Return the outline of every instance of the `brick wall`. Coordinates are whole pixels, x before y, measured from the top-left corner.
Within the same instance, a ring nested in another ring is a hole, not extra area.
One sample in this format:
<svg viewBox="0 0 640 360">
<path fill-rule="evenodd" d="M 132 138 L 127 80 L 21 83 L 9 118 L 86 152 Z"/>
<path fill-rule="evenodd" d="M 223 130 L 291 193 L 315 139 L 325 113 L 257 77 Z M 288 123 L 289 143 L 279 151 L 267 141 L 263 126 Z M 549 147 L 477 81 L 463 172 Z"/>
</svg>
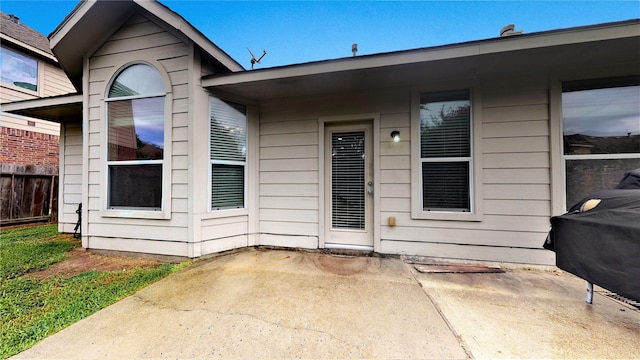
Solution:
<svg viewBox="0 0 640 360">
<path fill-rule="evenodd" d="M 52 135 L 36 132 L 4 127 L 0 127 L 0 163 L 5 164 L 17 164 L 41 166 L 49 168 L 55 168 L 57 172 L 59 161 L 59 136 Z"/>
</svg>

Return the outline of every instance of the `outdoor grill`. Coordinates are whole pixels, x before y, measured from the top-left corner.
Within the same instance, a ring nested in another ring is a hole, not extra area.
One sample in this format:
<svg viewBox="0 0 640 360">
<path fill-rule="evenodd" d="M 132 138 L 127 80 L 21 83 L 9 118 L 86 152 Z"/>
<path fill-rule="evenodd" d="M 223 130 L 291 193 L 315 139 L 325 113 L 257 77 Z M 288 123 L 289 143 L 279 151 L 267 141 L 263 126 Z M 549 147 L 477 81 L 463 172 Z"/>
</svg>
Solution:
<svg viewBox="0 0 640 360">
<path fill-rule="evenodd" d="M 592 303 L 594 284 L 630 299 L 640 302 L 640 168 L 626 174 L 618 186 L 614 189 L 605 190 L 594 193 L 576 204 L 565 214 L 551 218 L 551 230 L 543 247 L 556 252 L 556 263 L 557 267 L 588 281 L 587 303 Z"/>
</svg>

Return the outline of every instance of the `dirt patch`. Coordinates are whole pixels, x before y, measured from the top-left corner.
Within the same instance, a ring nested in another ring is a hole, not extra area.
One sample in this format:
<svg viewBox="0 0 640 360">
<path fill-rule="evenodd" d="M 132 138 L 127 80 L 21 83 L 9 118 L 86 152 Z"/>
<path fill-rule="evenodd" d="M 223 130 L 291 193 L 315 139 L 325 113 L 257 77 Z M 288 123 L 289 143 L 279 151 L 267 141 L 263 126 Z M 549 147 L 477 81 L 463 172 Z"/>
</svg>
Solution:
<svg viewBox="0 0 640 360">
<path fill-rule="evenodd" d="M 61 276 L 68 277 L 92 270 L 101 271 L 107 271 L 126 270 L 142 268 L 148 268 L 158 266 L 159 262 L 155 260 L 117 256 L 111 256 L 96 254 L 81 247 L 77 247 L 70 251 L 67 255 L 67 259 L 55 264 L 48 269 L 28 274 L 31 276 L 40 279 L 56 276 Z"/>
<path fill-rule="evenodd" d="M 345 276 L 352 275 L 364 272 L 370 267 L 372 259 L 373 258 L 367 257 L 343 256 L 322 254 L 315 258 L 314 263 L 318 269 L 338 275 Z"/>
</svg>

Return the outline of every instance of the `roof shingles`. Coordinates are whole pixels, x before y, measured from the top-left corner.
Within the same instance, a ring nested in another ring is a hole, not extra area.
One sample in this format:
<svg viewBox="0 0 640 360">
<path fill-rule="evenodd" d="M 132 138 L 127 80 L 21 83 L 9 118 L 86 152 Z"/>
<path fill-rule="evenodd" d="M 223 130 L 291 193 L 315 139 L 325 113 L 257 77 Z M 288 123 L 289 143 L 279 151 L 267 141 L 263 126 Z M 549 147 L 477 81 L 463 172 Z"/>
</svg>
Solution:
<svg viewBox="0 0 640 360">
<path fill-rule="evenodd" d="M 20 21 L 15 22 L 10 15 L 0 11 L 0 32 L 5 35 L 31 46 L 48 54 L 53 55 L 49 45 L 49 40 L 44 35 L 20 22 Z"/>
</svg>

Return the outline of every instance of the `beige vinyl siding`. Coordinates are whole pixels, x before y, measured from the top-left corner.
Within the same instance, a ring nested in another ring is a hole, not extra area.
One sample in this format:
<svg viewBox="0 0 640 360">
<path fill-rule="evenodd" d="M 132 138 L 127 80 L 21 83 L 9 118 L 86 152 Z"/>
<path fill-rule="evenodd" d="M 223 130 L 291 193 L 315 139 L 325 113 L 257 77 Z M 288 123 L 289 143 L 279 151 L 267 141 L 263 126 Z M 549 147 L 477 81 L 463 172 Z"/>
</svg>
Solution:
<svg viewBox="0 0 640 360">
<path fill-rule="evenodd" d="M 88 164 L 88 228 L 84 232 L 89 238 L 89 248 L 114 249 L 120 250 L 183 256 L 189 256 L 188 246 L 189 206 L 188 194 L 189 178 L 188 125 L 189 113 L 188 88 L 189 84 L 188 69 L 191 59 L 189 45 L 143 16 L 136 14 L 131 17 L 103 46 L 99 48 L 89 62 L 89 75 Z M 103 135 L 106 128 L 105 120 L 106 112 L 103 100 L 108 83 L 119 67 L 130 61 L 158 61 L 162 67 L 159 71 L 167 73 L 172 87 L 168 90 L 172 96 L 167 96 L 167 101 L 172 101 L 170 108 L 170 128 L 164 128 L 171 136 L 171 144 L 165 144 L 165 166 L 171 166 L 171 184 L 167 184 L 171 198 L 170 219 L 141 219 L 122 217 L 112 218 L 103 216 L 106 190 L 105 156 L 106 152 Z"/>
<path fill-rule="evenodd" d="M 260 183 L 259 187 L 260 201 L 259 220 L 260 244 L 292 247 L 315 248 L 319 246 L 319 235 L 320 211 L 319 186 L 320 166 L 323 154 L 319 154 L 319 118 L 325 117 L 360 114 L 369 114 L 390 111 L 384 115 L 396 119 L 400 111 L 408 112 L 406 105 L 410 93 L 408 89 L 391 89 L 379 92 L 368 92 L 333 95 L 324 97 L 275 100 L 261 105 L 260 132 Z M 405 125 L 407 129 L 401 128 L 408 136 L 408 119 Z"/>
<path fill-rule="evenodd" d="M 318 200 L 318 119 L 283 120 L 279 116 L 269 117 L 261 108 L 260 139 L 260 155 L 259 166 L 260 172 L 259 227 L 261 233 L 267 236 L 260 236 L 260 244 L 267 245 L 290 246 L 308 248 L 317 248 L 318 242 L 319 205 Z M 285 235 L 282 238 L 273 235 Z"/>
<path fill-rule="evenodd" d="M 79 122 L 66 122 L 62 127 L 62 132 L 60 140 L 61 152 L 59 192 L 60 192 L 59 201 L 58 228 L 60 232 L 69 233 L 73 232 L 78 219 L 76 212 L 78 206 L 82 201 L 82 152 L 83 148 L 82 139 L 82 124 Z"/>
<path fill-rule="evenodd" d="M 62 69 L 49 63 L 45 63 L 41 61 L 39 64 L 44 73 L 42 78 L 43 80 L 41 85 L 40 96 L 43 97 L 47 97 L 77 92 Z"/>
<path fill-rule="evenodd" d="M 204 219 L 200 221 L 201 232 L 200 236 L 202 243 L 201 248 L 202 254 L 209 254 L 248 246 L 248 216 L 235 216 L 211 219 Z"/>
<path fill-rule="evenodd" d="M 6 113 L 2 113 L 0 116 L 0 126 L 22 130 L 35 132 L 58 136 L 60 136 L 60 124 L 48 121 L 17 115 Z"/>
<path fill-rule="evenodd" d="M 402 253 L 434 257 L 474 260 L 502 261 L 553 265 L 553 254 L 541 248 L 549 226 L 550 206 L 549 135 L 548 99 L 546 83 L 537 83 L 524 79 L 496 83 L 486 82 L 473 91 L 481 91 L 482 102 L 481 117 L 483 154 L 480 159 L 483 169 L 483 184 L 482 205 L 484 214 L 481 221 L 445 221 L 412 219 L 410 212 L 409 166 L 416 166 L 405 161 L 410 151 L 400 146 L 391 153 L 384 149 L 396 144 L 388 144 L 382 135 L 381 154 L 381 252 Z M 385 123 L 385 117 L 381 117 L 381 130 L 384 135 L 393 128 L 402 126 L 405 122 L 399 119 Z M 388 227 L 389 216 L 396 216 L 397 227 Z"/>
<path fill-rule="evenodd" d="M 0 87 L 0 103 L 17 101 L 30 99 L 37 98 L 37 94 L 34 92 L 23 91 L 17 87 L 9 87 L 2 84 Z"/>
<path fill-rule="evenodd" d="M 379 114 L 379 164 L 374 173 L 379 182 L 374 213 L 379 223 L 379 244 L 376 250 L 382 253 L 405 254 L 458 259 L 550 264 L 554 262 L 553 253 L 541 249 L 549 224 L 550 200 L 548 100 L 546 84 L 519 79 L 514 81 L 480 83 L 474 91 L 481 92 L 480 110 L 482 153 L 474 160 L 483 166 L 482 180 L 482 201 L 483 215 L 481 221 L 461 221 L 414 219 L 411 215 L 411 167 L 419 165 L 411 163 L 411 127 L 410 88 L 400 88 L 313 98 L 274 100 L 261 105 L 260 145 L 260 243 L 281 246 L 314 247 L 320 240 L 317 226 L 321 216 L 318 195 L 319 188 L 318 169 L 323 154 L 318 154 L 318 121 L 319 117 L 372 113 Z M 400 131 L 401 141 L 393 144 L 389 134 L 394 130 Z M 388 218 L 396 217 L 396 227 L 388 227 Z"/>
</svg>

